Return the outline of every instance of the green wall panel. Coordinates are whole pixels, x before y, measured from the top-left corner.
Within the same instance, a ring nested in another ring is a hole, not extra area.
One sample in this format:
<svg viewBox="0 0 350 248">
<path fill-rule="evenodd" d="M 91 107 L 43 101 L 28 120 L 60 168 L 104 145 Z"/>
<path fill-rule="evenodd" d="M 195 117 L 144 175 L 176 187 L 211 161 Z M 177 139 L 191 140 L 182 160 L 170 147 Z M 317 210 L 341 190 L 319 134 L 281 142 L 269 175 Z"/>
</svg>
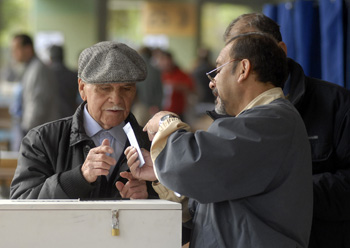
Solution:
<svg viewBox="0 0 350 248">
<path fill-rule="evenodd" d="M 85 48 L 97 42 L 97 12 L 95 7 L 98 0 L 34 0 L 33 8 L 34 18 L 34 33 L 43 31 L 48 32 L 53 31 L 57 31 L 62 33 L 64 37 L 65 59 L 67 66 L 73 69 L 77 69 L 77 62 L 79 53 Z"/>
</svg>

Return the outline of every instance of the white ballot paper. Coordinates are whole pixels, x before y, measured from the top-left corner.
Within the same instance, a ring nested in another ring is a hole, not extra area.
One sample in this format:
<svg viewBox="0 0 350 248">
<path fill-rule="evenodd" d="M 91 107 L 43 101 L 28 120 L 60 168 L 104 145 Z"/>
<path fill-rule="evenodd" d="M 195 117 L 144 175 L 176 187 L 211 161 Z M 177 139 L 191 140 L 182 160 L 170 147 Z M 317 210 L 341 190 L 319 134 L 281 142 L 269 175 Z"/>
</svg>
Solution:
<svg viewBox="0 0 350 248">
<path fill-rule="evenodd" d="M 131 145 L 132 146 L 137 149 L 138 155 L 138 159 L 140 160 L 140 164 L 139 167 L 141 167 L 143 166 L 145 162 L 141 152 L 140 148 L 133 130 L 129 122 L 128 122 L 123 128 L 126 134 Z"/>
</svg>

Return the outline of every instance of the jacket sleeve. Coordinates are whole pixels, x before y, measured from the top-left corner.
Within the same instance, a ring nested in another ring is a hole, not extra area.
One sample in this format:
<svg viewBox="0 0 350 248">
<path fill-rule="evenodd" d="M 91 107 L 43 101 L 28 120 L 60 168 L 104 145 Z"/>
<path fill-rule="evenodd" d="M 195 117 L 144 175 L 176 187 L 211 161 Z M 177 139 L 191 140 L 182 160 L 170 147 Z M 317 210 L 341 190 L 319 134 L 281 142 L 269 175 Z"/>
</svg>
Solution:
<svg viewBox="0 0 350 248">
<path fill-rule="evenodd" d="M 284 180 L 285 175 L 289 174 L 285 172 L 294 168 L 280 168 L 293 154 L 290 150 L 290 143 L 302 144 L 300 159 L 307 158 L 310 163 L 310 151 L 304 130 L 305 136 L 302 142 L 294 140 L 301 137 L 299 133 L 302 129 L 296 127 L 295 122 L 276 117 L 262 117 L 256 118 L 252 116 L 248 118 L 223 118 L 215 121 L 206 132 L 200 131 L 193 133 L 179 130 L 169 135 L 165 147 L 160 146 L 162 136 L 166 131 L 161 130 L 161 126 L 152 144 L 151 152 L 157 177 L 164 186 L 176 192 L 194 199 L 201 203 L 207 203 L 224 201 L 228 199 L 239 199 L 249 196 L 261 194 L 271 186 L 274 180 Z"/>
<path fill-rule="evenodd" d="M 65 166 L 58 166 L 57 161 L 58 151 L 54 152 L 53 147 L 49 145 L 51 140 L 42 133 L 38 132 L 37 127 L 28 132 L 28 133 L 24 138 L 20 150 L 16 171 L 11 185 L 10 194 L 10 199 L 65 199 L 78 198 L 77 196 L 83 197 L 89 194 L 94 186 L 85 181 L 80 172 L 80 166 L 74 167 L 73 169 L 63 172 Z M 73 191 L 63 191 L 62 183 L 66 184 L 65 189 L 71 188 Z M 61 178 L 65 177 L 62 181 Z"/>
<path fill-rule="evenodd" d="M 333 171 L 326 172 L 313 175 L 314 195 L 314 214 L 315 218 L 334 221 L 350 220 L 350 109 L 348 109 L 346 114 L 342 116 L 342 119 L 338 122 L 339 124 L 335 127 L 337 131 L 335 137 L 334 153 L 336 158 L 330 158 L 332 161 L 331 167 Z"/>
</svg>

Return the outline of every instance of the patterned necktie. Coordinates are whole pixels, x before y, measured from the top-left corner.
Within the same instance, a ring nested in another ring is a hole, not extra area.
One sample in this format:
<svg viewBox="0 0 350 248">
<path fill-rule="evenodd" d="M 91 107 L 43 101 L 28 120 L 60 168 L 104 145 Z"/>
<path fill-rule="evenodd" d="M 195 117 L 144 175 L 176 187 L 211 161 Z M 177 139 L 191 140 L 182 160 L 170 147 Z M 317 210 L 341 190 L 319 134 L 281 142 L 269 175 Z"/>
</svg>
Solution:
<svg viewBox="0 0 350 248">
<path fill-rule="evenodd" d="M 102 144 L 102 142 L 104 139 L 108 139 L 110 144 L 110 147 L 112 147 L 114 151 L 115 149 L 114 144 L 114 137 L 107 131 L 102 131 L 99 137 L 100 144 Z M 109 179 L 115 167 L 115 165 L 111 167 L 110 170 L 109 174 L 107 176 L 108 180 Z M 115 156 L 115 150 L 114 153 L 112 154 L 106 153 L 106 155 L 110 156 L 116 159 Z"/>
<path fill-rule="evenodd" d="M 111 147 L 113 148 L 114 143 L 114 139 L 112 135 L 107 131 L 102 131 L 99 138 L 101 139 L 99 141 L 101 146 L 103 140 L 106 139 L 108 139 Z M 111 154 L 107 154 L 108 156 L 112 156 Z"/>
</svg>

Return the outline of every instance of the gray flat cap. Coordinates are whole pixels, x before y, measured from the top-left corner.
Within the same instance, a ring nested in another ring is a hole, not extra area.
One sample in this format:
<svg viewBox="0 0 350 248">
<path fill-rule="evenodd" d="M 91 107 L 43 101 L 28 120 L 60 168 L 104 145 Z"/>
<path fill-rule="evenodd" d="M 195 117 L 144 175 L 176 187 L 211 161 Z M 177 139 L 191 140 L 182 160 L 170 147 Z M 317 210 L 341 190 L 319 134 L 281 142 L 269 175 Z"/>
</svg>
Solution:
<svg viewBox="0 0 350 248">
<path fill-rule="evenodd" d="M 82 51 L 79 57 L 78 76 L 81 80 L 87 83 L 112 83 L 135 82 L 144 81 L 147 75 L 147 68 L 145 63 L 141 56 L 134 50 L 126 45 L 125 44 L 111 41 L 105 41 L 96 44 Z"/>
</svg>

